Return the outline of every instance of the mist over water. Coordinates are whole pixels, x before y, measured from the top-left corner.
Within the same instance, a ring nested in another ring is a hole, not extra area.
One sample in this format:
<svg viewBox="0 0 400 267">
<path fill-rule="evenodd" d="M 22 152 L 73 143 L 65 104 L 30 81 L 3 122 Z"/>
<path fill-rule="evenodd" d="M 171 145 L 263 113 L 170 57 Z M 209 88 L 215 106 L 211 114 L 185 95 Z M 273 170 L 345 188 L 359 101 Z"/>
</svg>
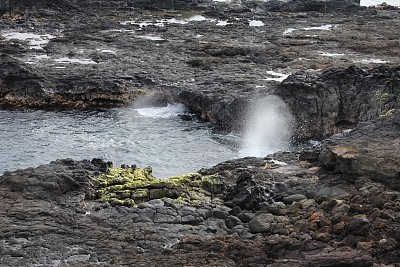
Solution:
<svg viewBox="0 0 400 267">
<path fill-rule="evenodd" d="M 278 151 L 284 151 L 289 149 L 293 119 L 290 111 L 286 104 L 277 96 L 269 95 L 255 101 L 249 108 L 246 119 L 246 124 L 241 148 L 240 152 L 240 156 L 255 156 L 262 157 Z"/>
</svg>

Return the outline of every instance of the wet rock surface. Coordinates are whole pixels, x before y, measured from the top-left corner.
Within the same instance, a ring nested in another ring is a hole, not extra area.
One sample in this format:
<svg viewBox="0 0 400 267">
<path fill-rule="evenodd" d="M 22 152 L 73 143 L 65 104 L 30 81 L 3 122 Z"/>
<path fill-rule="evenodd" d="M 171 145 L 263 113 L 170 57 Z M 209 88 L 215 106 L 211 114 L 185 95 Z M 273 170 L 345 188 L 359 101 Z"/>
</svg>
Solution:
<svg viewBox="0 0 400 267">
<path fill-rule="evenodd" d="M 1 107 L 81 108 L 129 105 L 139 97 L 147 104 L 161 105 L 169 101 L 182 101 L 201 117 L 227 129 L 241 127 L 241 115 L 254 98 L 273 93 L 279 95 L 288 104 L 296 120 L 294 140 L 325 139 L 321 143 L 291 152 L 279 152 L 264 158 L 247 157 L 221 163 L 211 168 L 162 180 L 153 176 L 150 168 L 124 165 L 118 168 L 97 158 L 91 161 L 59 160 L 38 167 L 4 173 L 0 178 L 0 266 L 394 266 L 400 262 L 400 241 L 399 90 L 398 43 L 399 9 L 366 9 L 348 1 L 318 1 L 218 3 L 203 1 L 84 1 L 61 1 L 57 4 L 34 0 L 26 13 L 2 14 L 0 37 L 0 103 Z M 17 40 L 15 32 L 34 34 Z M 17 1 L 21 8 L 25 2 Z"/>
</svg>

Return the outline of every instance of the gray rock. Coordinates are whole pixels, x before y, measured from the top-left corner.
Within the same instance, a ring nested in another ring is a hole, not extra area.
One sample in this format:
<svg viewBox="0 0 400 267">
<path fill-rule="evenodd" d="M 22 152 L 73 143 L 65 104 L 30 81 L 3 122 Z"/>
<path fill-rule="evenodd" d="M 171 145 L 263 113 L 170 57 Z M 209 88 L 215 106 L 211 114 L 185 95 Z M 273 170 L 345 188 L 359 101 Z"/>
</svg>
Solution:
<svg viewBox="0 0 400 267">
<path fill-rule="evenodd" d="M 275 216 L 271 214 L 267 213 L 262 213 L 257 215 L 249 222 L 249 226 L 252 233 L 258 233 L 269 232 L 271 228 L 271 223 L 274 222 Z"/>
<path fill-rule="evenodd" d="M 212 210 L 207 208 L 197 208 L 195 213 L 197 214 L 204 219 L 206 219 L 212 217 Z"/>
<path fill-rule="evenodd" d="M 254 214 L 249 212 L 244 212 L 240 214 L 239 213 L 238 217 L 242 222 L 247 223 L 251 221 L 254 217 Z"/>
<path fill-rule="evenodd" d="M 192 206 L 184 206 L 182 207 L 178 210 L 178 214 L 183 217 L 190 215 L 194 215 L 196 212 L 196 208 Z"/>
<path fill-rule="evenodd" d="M 154 214 L 155 214 L 155 210 L 150 208 L 141 208 L 143 209 L 139 209 L 138 212 L 140 222 L 153 222 Z"/>
<path fill-rule="evenodd" d="M 157 207 L 156 209 L 156 213 L 165 214 L 163 215 L 177 216 L 177 211 L 175 209 L 168 207 L 163 206 L 161 207 Z"/>
<path fill-rule="evenodd" d="M 284 197 L 282 201 L 286 204 L 290 205 L 291 204 L 294 202 L 299 202 L 299 201 L 307 199 L 306 196 L 305 196 L 301 194 L 295 194 L 293 195 L 289 195 L 291 196 Z"/>
<path fill-rule="evenodd" d="M 187 216 L 182 216 L 181 219 L 181 223 L 186 224 L 191 224 L 195 225 L 200 223 L 204 221 L 205 220 L 201 217 L 197 217 L 193 215 L 185 215 Z"/>
<path fill-rule="evenodd" d="M 217 209 L 213 209 L 213 217 L 217 218 L 218 219 L 223 219 L 223 220 L 227 219 L 229 215 L 228 212 L 221 210 Z"/>
<path fill-rule="evenodd" d="M 237 227 L 237 225 L 242 223 L 242 221 L 238 218 L 235 216 L 231 215 L 224 221 L 226 222 L 226 226 L 230 229 L 234 228 L 236 225 Z"/>
<path fill-rule="evenodd" d="M 153 218 L 154 223 L 175 223 L 177 217 L 172 215 L 163 214 L 157 213 L 154 214 L 154 220 Z"/>
</svg>

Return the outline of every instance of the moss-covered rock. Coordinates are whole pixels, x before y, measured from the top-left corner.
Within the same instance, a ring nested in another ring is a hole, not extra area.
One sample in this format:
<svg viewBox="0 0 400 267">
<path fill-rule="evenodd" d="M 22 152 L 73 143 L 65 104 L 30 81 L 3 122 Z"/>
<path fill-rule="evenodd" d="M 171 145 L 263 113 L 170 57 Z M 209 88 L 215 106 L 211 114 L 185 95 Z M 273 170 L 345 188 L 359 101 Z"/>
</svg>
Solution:
<svg viewBox="0 0 400 267">
<path fill-rule="evenodd" d="M 137 204 L 155 199 L 162 199 L 166 198 L 185 203 L 210 202 L 213 195 L 221 193 L 225 187 L 223 181 L 219 175 L 210 175 L 204 176 L 198 173 L 191 173 L 174 176 L 167 179 L 160 179 L 152 175 L 152 170 L 149 166 L 143 169 L 133 166 L 114 167 L 110 166 L 104 173 L 94 178 L 97 182 L 96 192 L 95 195 L 97 200 L 108 202 L 112 205 L 117 205 L 132 206 Z"/>
</svg>

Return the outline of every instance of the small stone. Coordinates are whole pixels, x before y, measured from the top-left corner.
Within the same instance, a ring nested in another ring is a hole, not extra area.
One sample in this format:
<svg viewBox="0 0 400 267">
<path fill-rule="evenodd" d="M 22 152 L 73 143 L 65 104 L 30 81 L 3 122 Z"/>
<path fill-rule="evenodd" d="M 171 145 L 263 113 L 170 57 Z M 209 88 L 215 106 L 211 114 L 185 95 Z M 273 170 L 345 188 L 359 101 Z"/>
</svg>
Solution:
<svg viewBox="0 0 400 267">
<path fill-rule="evenodd" d="M 285 207 L 286 208 L 279 208 L 276 213 L 278 215 L 296 214 L 297 214 L 302 206 L 301 204 L 296 202 L 297 203 L 294 203 Z"/>
<path fill-rule="evenodd" d="M 381 211 L 379 215 L 380 217 L 381 218 L 387 220 L 393 220 L 394 222 L 395 217 L 390 214 L 388 213 L 390 212 L 385 211 Z"/>
<path fill-rule="evenodd" d="M 229 210 L 229 214 L 236 216 L 240 214 L 242 211 L 240 207 L 238 206 L 234 207 L 230 212 Z"/>
<path fill-rule="evenodd" d="M 196 212 L 196 208 L 191 206 L 184 206 L 178 210 L 178 214 L 183 217 L 185 216 L 194 214 Z"/>
<path fill-rule="evenodd" d="M 370 222 L 369 221 L 364 214 L 360 214 L 362 215 L 356 215 L 350 218 L 349 221 L 346 226 L 346 230 L 347 234 L 353 234 L 351 235 L 361 236 L 365 235 L 368 231 Z"/>
<path fill-rule="evenodd" d="M 197 209 L 196 210 L 196 214 L 197 214 L 204 219 L 210 218 L 212 216 L 212 212 L 211 209 L 201 208 Z"/>
<path fill-rule="evenodd" d="M 307 199 L 306 196 L 305 196 L 301 194 L 296 194 L 288 196 L 284 198 L 283 198 L 282 202 L 289 205 L 293 203 L 294 202 L 299 202 L 299 201 Z"/>
<path fill-rule="evenodd" d="M 301 204 L 303 209 L 306 210 L 310 210 L 312 208 L 317 206 L 317 204 L 315 200 L 313 199 L 307 199 L 300 201 Z"/>
<path fill-rule="evenodd" d="M 335 235 L 342 234 L 344 231 L 346 226 L 344 222 L 342 221 L 338 223 L 334 225 L 333 224 L 332 230 L 333 234 L 337 234 Z"/>
<path fill-rule="evenodd" d="M 181 223 L 185 224 L 189 224 L 196 225 L 204 221 L 205 220 L 201 217 L 197 217 L 192 215 L 188 215 L 186 216 L 182 216 L 181 221 Z"/>
<path fill-rule="evenodd" d="M 338 203 L 333 207 L 332 212 L 333 215 L 339 213 L 341 213 L 345 214 L 349 212 L 350 208 L 351 207 L 347 204 L 343 203 Z"/>
<path fill-rule="evenodd" d="M 11 257 L 24 257 L 24 252 L 21 250 L 16 250 L 14 251 L 13 251 L 10 253 Z"/>
<path fill-rule="evenodd" d="M 304 235 L 300 236 L 300 240 L 303 241 L 308 241 L 312 239 L 312 237 L 308 234 L 302 234 Z"/>
<path fill-rule="evenodd" d="M 163 206 L 156 208 L 156 213 L 158 213 L 168 215 L 175 216 L 177 215 L 177 211 L 174 209 L 170 207 Z"/>
<path fill-rule="evenodd" d="M 322 233 L 317 233 L 314 238 L 315 239 L 322 242 L 327 243 L 331 240 L 331 235 L 329 233 L 325 233 L 326 232 Z"/>
<path fill-rule="evenodd" d="M 240 225 L 237 225 L 231 229 L 233 231 L 231 232 L 238 233 L 240 235 L 242 235 L 245 231 L 246 233 L 246 229 L 243 225 L 239 224 Z"/>
<path fill-rule="evenodd" d="M 231 229 L 237 225 L 242 223 L 240 219 L 235 216 L 231 215 L 224 221 L 226 222 L 226 226 L 230 229 Z"/>
<path fill-rule="evenodd" d="M 342 221 L 346 221 L 348 217 L 347 215 L 342 213 L 343 212 L 337 212 L 339 213 L 334 213 L 330 219 L 331 219 L 332 224 L 334 224 L 338 223 Z"/>
<path fill-rule="evenodd" d="M 148 208 L 149 209 L 154 209 L 154 206 L 146 202 L 138 204 L 138 208 L 140 209 L 144 209 Z"/>
<path fill-rule="evenodd" d="M 159 207 L 164 206 L 164 201 L 160 199 L 153 199 L 147 202 L 147 203 L 154 206 L 155 207 Z"/>
<path fill-rule="evenodd" d="M 357 245 L 357 249 L 362 250 L 370 250 L 372 247 L 373 246 L 373 242 L 358 242 Z"/>
<path fill-rule="evenodd" d="M 176 220 L 176 216 L 169 215 L 157 213 L 154 216 L 154 220 L 153 218 L 154 223 L 174 223 Z"/>
<path fill-rule="evenodd" d="M 242 222 L 247 223 L 251 221 L 254 217 L 254 214 L 252 213 L 244 212 L 242 213 L 237 216 Z"/>
<path fill-rule="evenodd" d="M 140 209 L 138 213 L 140 221 L 141 222 L 153 222 L 154 210 L 150 209 L 151 208 L 147 208 L 145 209 Z"/>
<path fill-rule="evenodd" d="M 224 219 L 224 220 L 229 216 L 228 212 L 221 210 L 217 209 L 214 209 L 213 212 L 213 217 L 214 217 L 218 219 Z"/>
<path fill-rule="evenodd" d="M 271 228 L 271 224 L 274 220 L 274 215 L 266 213 L 262 213 L 257 215 L 249 222 L 249 226 L 252 233 L 259 233 L 266 232 L 270 231 Z"/>
<path fill-rule="evenodd" d="M 273 233 L 275 233 L 280 235 L 289 236 L 289 230 L 287 229 L 278 229 L 278 230 Z"/>
<path fill-rule="evenodd" d="M 320 206 L 324 211 L 329 212 L 336 206 L 338 202 L 336 201 L 338 200 L 332 199 L 328 199 L 330 200 L 323 201 L 320 205 Z"/>
</svg>

